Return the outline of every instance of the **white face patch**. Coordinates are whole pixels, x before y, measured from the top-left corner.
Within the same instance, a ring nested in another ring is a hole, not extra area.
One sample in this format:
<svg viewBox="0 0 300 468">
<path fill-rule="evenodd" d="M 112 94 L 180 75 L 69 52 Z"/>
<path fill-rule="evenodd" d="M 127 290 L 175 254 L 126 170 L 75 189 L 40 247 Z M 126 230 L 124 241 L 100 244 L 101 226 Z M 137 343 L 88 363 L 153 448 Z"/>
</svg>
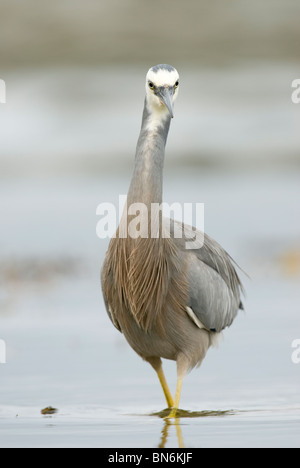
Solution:
<svg viewBox="0 0 300 468">
<path fill-rule="evenodd" d="M 166 69 L 160 69 L 156 72 L 152 70 L 152 68 L 151 67 L 147 74 L 146 81 L 147 81 L 146 86 L 150 80 L 154 85 L 159 87 L 162 86 L 174 86 L 174 85 L 179 78 L 179 75 L 176 69 L 173 69 L 170 71 Z"/>
<path fill-rule="evenodd" d="M 167 107 L 163 104 L 161 100 L 149 86 L 149 82 L 153 83 L 154 87 L 158 88 L 163 86 L 168 87 L 174 87 L 175 83 L 179 80 L 179 75 L 176 69 L 171 67 L 167 68 L 152 67 L 148 72 L 146 78 L 146 89 L 147 101 L 149 108 L 151 112 L 150 118 L 148 124 L 148 130 L 155 130 L 169 114 Z M 178 86 L 176 86 L 172 97 L 172 101 L 175 102 L 178 94 Z"/>
</svg>

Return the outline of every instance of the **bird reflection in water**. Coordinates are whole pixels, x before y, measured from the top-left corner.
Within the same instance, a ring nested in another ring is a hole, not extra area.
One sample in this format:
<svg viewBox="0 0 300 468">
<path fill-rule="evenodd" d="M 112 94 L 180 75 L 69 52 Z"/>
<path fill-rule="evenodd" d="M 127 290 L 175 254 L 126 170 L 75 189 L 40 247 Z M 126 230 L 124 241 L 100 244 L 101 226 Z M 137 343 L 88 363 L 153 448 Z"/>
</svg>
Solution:
<svg viewBox="0 0 300 468">
<path fill-rule="evenodd" d="M 181 428 L 181 419 L 188 418 L 216 417 L 221 417 L 235 414 L 234 410 L 222 410 L 218 411 L 214 410 L 198 411 L 191 411 L 179 409 L 177 411 L 177 418 L 169 418 L 169 408 L 167 408 L 157 413 L 152 413 L 152 416 L 157 416 L 163 419 L 164 421 L 163 427 L 161 433 L 161 438 L 159 443 L 158 448 L 166 448 L 169 439 L 170 433 L 170 428 L 174 426 L 176 430 L 176 434 L 178 446 L 178 448 L 186 448 Z"/>
<path fill-rule="evenodd" d="M 168 441 L 169 433 L 169 427 L 175 425 L 176 430 L 176 434 L 179 448 L 185 448 L 185 446 L 183 438 L 180 423 L 180 419 L 175 417 L 174 421 L 170 418 L 165 418 L 164 421 L 164 425 L 161 432 L 161 438 L 160 442 L 158 446 L 160 448 L 165 448 Z"/>
</svg>

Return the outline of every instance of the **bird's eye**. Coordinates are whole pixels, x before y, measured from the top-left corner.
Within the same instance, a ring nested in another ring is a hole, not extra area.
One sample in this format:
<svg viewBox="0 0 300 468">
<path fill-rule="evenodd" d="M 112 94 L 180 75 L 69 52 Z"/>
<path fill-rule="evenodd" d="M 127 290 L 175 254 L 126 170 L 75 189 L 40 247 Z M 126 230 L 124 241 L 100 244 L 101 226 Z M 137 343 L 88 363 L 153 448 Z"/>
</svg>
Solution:
<svg viewBox="0 0 300 468">
<path fill-rule="evenodd" d="M 154 85 L 150 80 L 149 84 L 148 82 L 149 88 L 153 90 L 154 89 Z"/>
<path fill-rule="evenodd" d="M 178 80 L 176 81 L 174 86 L 176 87 L 174 88 L 178 88 L 179 84 L 179 81 Z"/>
</svg>

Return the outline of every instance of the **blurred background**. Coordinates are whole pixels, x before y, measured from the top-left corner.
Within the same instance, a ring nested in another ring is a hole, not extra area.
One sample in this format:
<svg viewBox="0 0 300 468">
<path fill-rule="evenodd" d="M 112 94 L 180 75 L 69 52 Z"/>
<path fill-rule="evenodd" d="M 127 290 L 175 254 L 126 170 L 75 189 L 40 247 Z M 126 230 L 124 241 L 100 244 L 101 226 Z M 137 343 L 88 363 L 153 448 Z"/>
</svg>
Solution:
<svg viewBox="0 0 300 468">
<path fill-rule="evenodd" d="M 0 0 L 0 78 L 6 82 L 6 104 L 0 104 L 0 336 L 7 343 L 7 364 L 1 367 L 0 408 L 7 417 L 26 406 L 37 408 L 51 404 L 60 407 L 90 403 L 114 409 L 121 388 L 120 406 L 159 409 L 164 402 L 152 371 L 134 355 L 111 325 L 105 313 L 99 282 L 100 269 L 108 243 L 96 237 L 96 207 L 103 202 L 117 202 L 119 195 L 127 192 L 141 119 L 146 71 L 157 63 L 169 63 L 179 70 L 181 87 L 167 146 L 164 186 L 165 201 L 204 202 L 206 231 L 222 244 L 248 274 L 250 279 L 241 273 L 247 291 L 246 310 L 228 332 L 221 351 L 213 352 L 200 370 L 188 376 L 182 404 L 196 408 L 198 404 L 226 407 L 273 404 L 298 401 L 300 367 L 291 362 L 291 341 L 300 337 L 300 177 L 300 105 L 291 103 L 292 81 L 300 76 L 299 46 L 300 40 L 300 4 L 294 0 L 187 0 L 166 0 L 146 2 L 135 0 L 63 0 L 51 2 L 43 0 Z M 175 385 L 175 368 L 170 365 L 170 385 Z M 126 435 L 121 431 L 115 444 L 124 442 Z M 5 429 L 1 437 L 4 444 L 14 439 L 5 438 Z M 222 401 L 219 394 L 214 388 L 222 388 Z"/>
<path fill-rule="evenodd" d="M 242 166 L 299 163 L 298 108 L 291 106 L 291 81 L 299 76 L 299 5 L 293 0 L 242 1 L 232 0 L 225 1 L 190 0 L 183 6 L 179 0 L 142 2 L 136 0 L 82 1 L 61 0 L 50 5 L 45 1 L 26 0 L 20 4 L 17 0 L 1 1 L 1 78 L 7 82 L 7 105 L 1 108 L 1 174 L 40 171 L 54 173 L 84 171 L 88 173 L 131 163 L 139 124 L 144 91 L 144 76 L 149 67 L 158 63 L 169 62 L 180 70 L 182 84 L 177 116 L 169 143 L 172 165 L 209 165 L 232 164 Z"/>
</svg>

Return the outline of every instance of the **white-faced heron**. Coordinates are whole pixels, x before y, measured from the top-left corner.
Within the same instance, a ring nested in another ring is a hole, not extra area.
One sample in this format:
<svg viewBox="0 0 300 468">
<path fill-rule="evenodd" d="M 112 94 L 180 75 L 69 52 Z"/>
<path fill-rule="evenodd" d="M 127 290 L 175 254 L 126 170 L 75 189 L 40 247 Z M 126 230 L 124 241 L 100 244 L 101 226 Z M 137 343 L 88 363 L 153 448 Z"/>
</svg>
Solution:
<svg viewBox="0 0 300 468">
<path fill-rule="evenodd" d="M 171 416 L 175 416 L 179 405 L 183 378 L 190 369 L 200 365 L 210 347 L 223 329 L 231 325 L 242 305 L 241 300 L 242 285 L 230 257 L 218 243 L 205 233 L 202 248 L 186 249 L 186 242 L 190 227 L 172 220 L 164 224 L 161 212 L 151 212 L 151 206 L 162 203 L 163 168 L 166 142 L 173 113 L 173 105 L 179 90 L 179 75 L 174 67 L 164 64 L 151 67 L 146 76 L 146 95 L 140 134 L 137 145 L 133 174 L 127 198 L 127 204 L 115 236 L 111 239 L 104 263 L 101 277 L 103 294 L 108 315 L 114 325 L 124 336 L 136 353 L 151 364 L 157 373 L 164 392 Z M 163 373 L 161 358 L 177 361 L 177 385 L 174 401 Z M 147 228 L 135 235 L 129 235 L 129 227 L 137 208 L 141 206 L 146 207 L 138 222 L 146 221 Z M 170 226 L 170 236 L 164 234 L 164 225 Z M 178 236 L 178 228 L 183 235 Z"/>
</svg>

